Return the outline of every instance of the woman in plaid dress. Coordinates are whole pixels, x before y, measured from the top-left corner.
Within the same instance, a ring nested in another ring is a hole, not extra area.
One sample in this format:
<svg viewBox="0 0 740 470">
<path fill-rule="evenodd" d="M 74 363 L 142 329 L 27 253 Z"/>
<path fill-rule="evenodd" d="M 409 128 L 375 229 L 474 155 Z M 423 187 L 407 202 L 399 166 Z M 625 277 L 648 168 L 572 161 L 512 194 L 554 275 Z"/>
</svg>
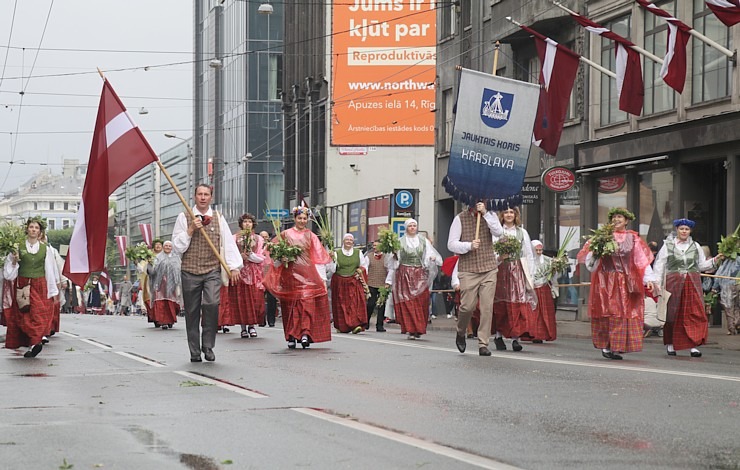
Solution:
<svg viewBox="0 0 740 470">
<path fill-rule="evenodd" d="M 542 343 L 543 341 L 554 341 L 557 337 L 556 313 L 554 300 L 557 296 L 558 291 L 556 277 L 551 274 L 551 258 L 543 254 L 543 244 L 538 240 L 533 240 L 532 245 L 534 252 L 533 282 L 537 298 L 537 307 L 535 310 L 535 322 L 531 329 L 530 334 L 534 343 Z"/>
<path fill-rule="evenodd" d="M 398 252 L 388 258 L 386 284 L 392 286 L 393 305 L 397 321 L 401 327 L 401 333 L 408 333 L 408 339 L 417 339 L 426 333 L 427 323 L 430 301 L 429 289 L 442 262 L 441 256 L 425 236 L 418 234 L 418 223 L 413 219 L 408 219 L 404 222 L 405 228 L 405 234 L 400 240 L 401 248 Z"/>
<path fill-rule="evenodd" d="M 614 360 L 622 360 L 621 353 L 642 351 L 643 340 L 644 302 L 645 289 L 652 294 L 654 288 L 654 274 L 650 265 L 653 260 L 652 252 L 636 231 L 626 229 L 627 223 L 635 218 L 634 214 L 623 208 L 611 208 L 608 213 L 608 220 L 614 226 L 613 236 L 618 248 L 615 253 L 596 259 L 590 249 L 590 241 L 585 244 L 578 255 L 578 263 L 584 263 L 591 273 L 591 284 L 588 311 L 591 319 L 592 340 L 595 348 L 601 349 L 603 357 Z"/>
<path fill-rule="evenodd" d="M 669 356 L 676 356 L 676 351 L 690 349 L 690 357 L 701 357 L 702 353 L 696 347 L 706 343 L 708 332 L 708 321 L 705 312 L 700 271 L 707 271 L 716 267 L 716 258 L 707 259 L 699 244 L 693 240 L 690 234 L 695 225 L 694 221 L 684 218 L 673 221 L 677 233 L 667 238 L 658 254 L 654 267 L 657 282 L 663 287 L 663 295 L 670 294 L 667 305 L 666 320 L 664 327 L 664 342 Z"/>
</svg>

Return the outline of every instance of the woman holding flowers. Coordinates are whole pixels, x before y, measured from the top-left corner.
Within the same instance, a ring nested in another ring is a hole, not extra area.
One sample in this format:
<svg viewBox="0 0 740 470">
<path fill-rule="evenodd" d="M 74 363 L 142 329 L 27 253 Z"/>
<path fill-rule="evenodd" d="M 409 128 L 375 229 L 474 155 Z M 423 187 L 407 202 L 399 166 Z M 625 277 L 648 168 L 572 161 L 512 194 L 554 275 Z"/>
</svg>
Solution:
<svg viewBox="0 0 740 470">
<path fill-rule="evenodd" d="M 331 341 L 331 332 L 329 306 L 325 276 L 324 265 L 331 263 L 332 259 L 317 236 L 307 229 L 307 225 L 311 211 L 308 207 L 300 206 L 292 209 L 295 226 L 278 234 L 268 248 L 273 264 L 268 271 L 264 281 L 265 286 L 281 303 L 283 329 L 289 348 L 294 349 L 298 340 L 305 349 L 312 343 Z"/>
<path fill-rule="evenodd" d="M 615 360 L 622 360 L 621 353 L 642 351 L 643 338 L 644 297 L 645 291 L 653 294 L 655 277 L 650 265 L 653 260 L 653 256 L 647 244 L 640 237 L 638 233 L 626 228 L 629 221 L 634 220 L 634 214 L 623 208 L 611 208 L 608 213 L 608 223 L 595 231 L 578 254 L 578 263 L 584 263 L 591 273 L 591 284 L 588 311 L 591 319 L 592 339 L 595 348 L 601 349 L 603 357 Z"/>
<path fill-rule="evenodd" d="M 537 298 L 537 306 L 535 310 L 534 322 L 531 328 L 530 335 L 534 343 L 540 343 L 543 341 L 554 341 L 557 337 L 556 313 L 554 300 L 558 295 L 557 282 L 552 267 L 552 258 L 548 257 L 543 254 L 543 244 L 538 240 L 533 240 L 532 245 L 534 252 L 533 275 L 533 282 L 534 288 Z"/>
<path fill-rule="evenodd" d="M 707 259 L 698 243 L 692 240 L 691 232 L 696 222 L 685 218 L 674 220 L 673 224 L 677 233 L 669 235 L 658 253 L 654 266 L 655 276 L 662 289 L 664 295 L 671 295 L 668 299 L 663 339 L 669 356 L 676 356 L 676 351 L 690 349 L 690 357 L 701 357 L 702 353 L 696 347 L 706 343 L 708 332 L 708 322 L 704 307 L 704 301 L 700 271 L 707 271 L 716 267 L 719 257 Z"/>
<path fill-rule="evenodd" d="M 257 337 L 256 325 L 265 323 L 265 308 L 263 278 L 263 263 L 265 259 L 263 253 L 264 239 L 253 231 L 256 221 L 255 215 L 248 213 L 239 216 L 239 226 L 241 230 L 234 235 L 236 243 L 243 260 L 243 267 L 240 272 L 240 281 L 228 286 L 228 294 L 224 297 L 228 297 L 228 308 L 230 312 L 230 317 L 235 324 L 241 324 L 241 338 Z"/>
<path fill-rule="evenodd" d="M 397 321 L 401 327 L 401 333 L 408 333 L 408 339 L 419 339 L 426 331 L 430 300 L 429 288 L 436 275 L 438 267 L 442 265 L 442 257 L 425 236 L 418 234 L 418 223 L 413 219 L 408 219 L 404 222 L 405 228 L 405 234 L 400 239 L 400 249 L 392 256 L 388 256 L 386 284 L 392 286 L 392 292 L 393 306 Z"/>
<path fill-rule="evenodd" d="M 23 346 L 30 347 L 23 357 L 36 357 L 43 348 L 42 339 L 49 331 L 53 315 L 54 297 L 59 294 L 55 272 L 56 267 L 53 254 L 40 240 L 41 234 L 46 228 L 46 222 L 38 216 L 28 219 L 25 225 L 26 238 L 20 245 L 17 252 L 9 254 L 6 258 L 3 274 L 6 280 L 13 281 L 12 305 L 4 311 L 7 318 L 7 326 L 5 348 L 14 349 Z M 29 300 L 19 305 L 20 296 Z"/>
<path fill-rule="evenodd" d="M 331 278 L 331 286 L 332 308 L 334 326 L 339 332 L 356 334 L 362 331 L 367 322 L 366 313 L 366 274 L 369 261 L 361 251 L 354 247 L 354 237 L 350 232 L 343 235 L 342 246 L 334 251 L 336 262 L 331 266 L 336 270 Z"/>
<path fill-rule="evenodd" d="M 513 351 L 521 351 L 523 348 L 519 342 L 520 337 L 531 333 L 534 325 L 535 310 L 537 306 L 537 298 L 533 288 L 532 273 L 534 258 L 529 234 L 521 225 L 521 215 L 518 207 L 511 207 L 499 212 L 499 218 L 504 233 L 494 241 L 494 247 L 499 257 L 496 291 L 493 307 L 494 317 L 493 326 L 495 330 L 494 341 L 497 350 L 506 350 L 503 337 L 511 338 Z"/>
<path fill-rule="evenodd" d="M 151 279 L 152 289 L 151 296 L 151 310 L 156 324 L 160 325 L 163 330 L 170 328 L 177 322 L 177 315 L 181 309 L 182 303 L 181 278 L 181 262 L 180 257 L 173 253 L 173 244 L 170 240 L 162 244 L 163 250 L 155 258 L 154 265 L 149 274 Z"/>
</svg>

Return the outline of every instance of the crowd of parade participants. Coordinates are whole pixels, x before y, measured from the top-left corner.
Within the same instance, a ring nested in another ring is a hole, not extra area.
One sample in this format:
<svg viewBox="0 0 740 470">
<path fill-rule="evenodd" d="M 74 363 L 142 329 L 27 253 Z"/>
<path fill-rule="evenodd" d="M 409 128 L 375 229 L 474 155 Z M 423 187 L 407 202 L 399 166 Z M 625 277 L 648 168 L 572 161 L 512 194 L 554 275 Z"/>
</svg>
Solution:
<svg viewBox="0 0 740 470">
<path fill-rule="evenodd" d="M 307 206 L 292 209 L 293 226 L 276 234 L 257 233 L 255 215 L 245 213 L 235 222 L 238 229 L 233 235 L 225 218 L 211 208 L 211 187 L 199 185 L 192 213 L 180 213 L 171 241 L 153 240 L 154 258 L 137 263 L 135 284 L 126 278 L 118 285 L 118 305 L 109 313 L 144 313 L 155 328 L 170 329 L 185 315 L 191 362 L 214 361 L 216 333 L 239 325 L 242 339 L 258 338 L 258 327 L 275 327 L 278 305 L 288 349 L 332 340 L 332 326 L 337 334 L 357 334 L 369 329 L 375 314 L 375 333 L 385 333 L 388 322 L 396 323 L 408 340 L 418 340 L 426 333 L 431 316 L 430 298 L 434 291 L 445 296 L 446 314 L 457 316 L 456 347 L 464 354 L 468 338 L 477 337 L 479 356 L 490 356 L 489 340 L 498 351 L 508 350 L 523 351 L 523 342 L 541 343 L 557 340 L 556 305 L 559 290 L 551 259 L 543 254 L 543 243 L 532 239 L 522 225 L 517 206 L 494 212 L 481 202 L 454 216 L 446 246 L 454 255 L 444 260 L 414 219 L 406 220 L 398 251 L 381 254 L 376 241 L 363 253 L 350 233 L 345 234 L 338 249 L 328 249 L 309 227 L 314 215 Z M 576 257 L 590 272 L 588 307 L 593 344 L 607 360 L 622 360 L 624 354 L 642 351 L 643 340 L 656 330 L 649 318 L 654 310 L 662 309 L 664 325 L 659 329 L 669 357 L 688 349 L 690 357 L 702 357 L 698 347 L 706 343 L 708 330 L 704 291 L 714 289 L 726 316 L 727 334 L 740 333 L 740 295 L 739 291 L 740 261 L 709 256 L 690 236 L 696 222 L 683 218 L 674 221 L 674 230 L 659 247 L 649 246 L 636 232 L 627 228 L 636 216 L 624 208 L 612 208 L 604 222 L 611 224 L 616 250 L 600 254 L 588 240 Z M 113 298 L 95 275 L 83 291 L 61 275 L 63 262 L 57 250 L 45 241 L 46 222 L 36 216 L 25 223 L 26 242 L 4 259 L 2 324 L 6 326 L 5 349 L 25 348 L 24 357 L 35 358 L 60 327 L 60 313 L 105 313 L 106 297 Z M 494 246 L 506 237 L 517 240 L 518 253 L 496 253 Z M 301 248 L 294 257 L 270 255 L 276 245 Z M 700 272 L 716 272 L 719 276 L 702 284 Z M 381 291 L 390 291 L 386 305 L 377 302 Z"/>
</svg>

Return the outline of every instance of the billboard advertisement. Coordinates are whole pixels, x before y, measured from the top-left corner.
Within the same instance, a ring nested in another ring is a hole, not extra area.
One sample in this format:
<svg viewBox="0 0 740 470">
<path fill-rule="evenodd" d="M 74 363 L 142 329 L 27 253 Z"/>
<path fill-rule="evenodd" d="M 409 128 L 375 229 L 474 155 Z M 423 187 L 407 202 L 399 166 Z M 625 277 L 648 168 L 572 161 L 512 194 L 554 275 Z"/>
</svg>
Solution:
<svg viewBox="0 0 740 470">
<path fill-rule="evenodd" d="M 348 232 L 354 236 L 355 241 L 355 245 L 362 246 L 367 245 L 367 200 L 349 203 Z"/>
<path fill-rule="evenodd" d="M 331 143 L 336 146 L 381 145 L 402 145 L 407 146 L 434 145 L 435 70 L 436 58 L 436 9 L 434 0 L 352 0 L 333 4 L 332 65 Z"/>
</svg>

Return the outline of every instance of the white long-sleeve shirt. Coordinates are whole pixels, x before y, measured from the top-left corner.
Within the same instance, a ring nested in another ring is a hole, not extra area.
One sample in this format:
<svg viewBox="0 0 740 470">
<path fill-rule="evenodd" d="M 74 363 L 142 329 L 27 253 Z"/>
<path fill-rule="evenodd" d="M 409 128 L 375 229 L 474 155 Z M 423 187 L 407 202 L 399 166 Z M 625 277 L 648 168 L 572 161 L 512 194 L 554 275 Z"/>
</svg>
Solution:
<svg viewBox="0 0 740 470">
<path fill-rule="evenodd" d="M 47 246 L 44 264 L 45 278 L 47 285 L 47 298 L 51 298 L 59 294 L 57 285 L 59 278 L 57 272 L 58 269 L 54 255 L 51 249 Z M 15 280 L 18 276 L 19 268 L 19 264 L 13 262 L 14 258 L 9 254 L 6 258 L 3 273 L 4 278 L 11 281 Z M 40 246 L 40 241 L 30 245 L 27 239 L 25 242 L 27 251 L 32 254 L 38 253 Z"/>
<path fill-rule="evenodd" d="M 462 241 L 460 240 L 462 233 L 462 224 L 458 214 L 454 218 L 449 231 L 447 246 L 448 250 L 456 254 L 465 254 L 472 250 L 472 241 Z M 496 212 L 490 211 L 482 215 L 485 221 L 492 238 L 502 236 L 503 230 Z"/>
<path fill-rule="evenodd" d="M 223 216 L 219 212 L 220 236 L 222 245 L 223 243 L 225 261 L 230 270 L 240 270 L 243 266 L 243 262 L 242 258 L 228 224 Z M 192 237 L 188 234 L 187 229 L 189 224 L 188 218 L 184 213 L 180 213 L 176 221 L 173 231 L 172 237 L 173 251 L 181 257 L 189 247 Z M 209 207 L 205 213 L 201 213 L 195 206 L 192 211 L 196 215 L 201 215 L 213 217 L 213 210 Z"/>
<path fill-rule="evenodd" d="M 703 251 L 698 243 L 691 240 L 683 242 L 677 238 L 673 240 L 675 247 L 683 256 L 693 243 L 695 246 L 698 253 L 698 267 L 700 271 L 707 271 L 715 267 L 714 262 L 714 258 L 707 259 Z M 655 278 L 657 282 L 662 284 L 666 266 L 669 255 L 667 245 L 665 242 L 658 253 L 653 269 Z"/>
</svg>

